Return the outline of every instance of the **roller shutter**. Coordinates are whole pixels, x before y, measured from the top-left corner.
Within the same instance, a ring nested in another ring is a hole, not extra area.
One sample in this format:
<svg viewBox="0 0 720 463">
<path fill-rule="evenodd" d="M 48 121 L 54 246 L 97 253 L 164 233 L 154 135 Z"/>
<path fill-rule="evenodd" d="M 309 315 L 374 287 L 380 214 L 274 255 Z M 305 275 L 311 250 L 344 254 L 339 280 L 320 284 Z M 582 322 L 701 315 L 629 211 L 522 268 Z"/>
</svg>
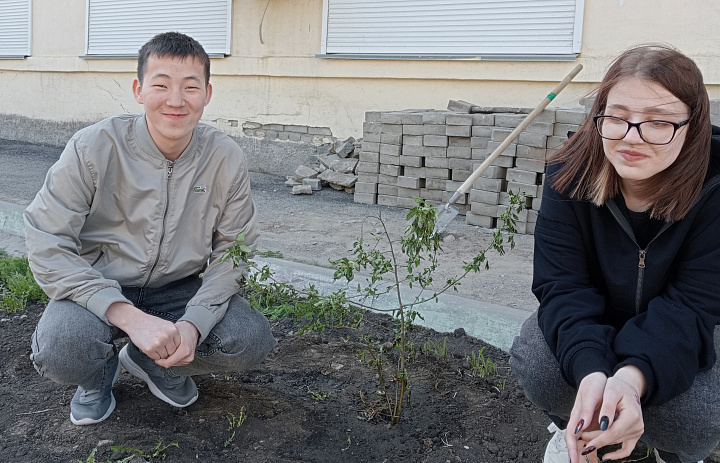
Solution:
<svg viewBox="0 0 720 463">
<path fill-rule="evenodd" d="M 23 58 L 30 55 L 31 51 L 31 0 L 0 0 L 0 58 Z"/>
<path fill-rule="evenodd" d="M 211 56 L 230 54 L 230 34 L 231 0 L 150 0 L 87 0 L 87 31 L 86 54 L 90 56 L 136 56 L 140 47 L 157 33 L 168 31 L 176 31 L 184 33 L 198 40 Z"/>
<path fill-rule="evenodd" d="M 332 54 L 432 56 L 481 56 L 489 57 L 576 56 L 580 51 L 584 0 L 374 0 L 368 1 L 346 0 L 324 0 L 323 54 Z"/>
</svg>

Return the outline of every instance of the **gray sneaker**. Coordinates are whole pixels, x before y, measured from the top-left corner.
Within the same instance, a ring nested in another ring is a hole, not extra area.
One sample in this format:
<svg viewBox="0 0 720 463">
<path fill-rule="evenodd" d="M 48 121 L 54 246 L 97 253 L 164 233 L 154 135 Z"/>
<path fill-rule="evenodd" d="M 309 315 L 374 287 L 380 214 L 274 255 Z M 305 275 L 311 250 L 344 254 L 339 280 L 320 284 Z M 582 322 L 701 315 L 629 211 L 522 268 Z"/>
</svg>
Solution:
<svg viewBox="0 0 720 463">
<path fill-rule="evenodd" d="M 121 369 L 116 352 L 108 361 L 106 368 L 106 376 L 102 385 L 99 389 L 94 389 L 86 390 L 79 386 L 71 401 L 70 406 L 71 411 L 70 416 L 71 422 L 76 425 L 86 425 L 95 424 L 103 421 L 108 418 L 115 408 L 116 402 L 112 392 L 112 388 L 118 377 Z"/>
<path fill-rule="evenodd" d="M 148 385 L 150 390 L 156 397 L 173 406 L 182 408 L 190 405 L 198 399 L 198 389 L 190 376 L 172 376 L 168 374 L 168 370 L 158 365 L 149 357 L 142 352 L 130 342 L 120 350 L 119 356 L 122 366 L 130 373 L 143 381 Z"/>
</svg>

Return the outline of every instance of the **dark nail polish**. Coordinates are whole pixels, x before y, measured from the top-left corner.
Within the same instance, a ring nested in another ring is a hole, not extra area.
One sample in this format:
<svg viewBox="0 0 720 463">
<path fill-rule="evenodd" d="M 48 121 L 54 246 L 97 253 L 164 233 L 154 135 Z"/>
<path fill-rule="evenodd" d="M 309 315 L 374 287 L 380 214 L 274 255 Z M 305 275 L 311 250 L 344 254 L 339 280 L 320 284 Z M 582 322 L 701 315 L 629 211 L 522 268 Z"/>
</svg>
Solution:
<svg viewBox="0 0 720 463">
<path fill-rule="evenodd" d="M 575 429 L 575 434 L 577 434 L 583 428 L 584 424 L 584 420 L 582 418 L 578 423 Z"/>
<path fill-rule="evenodd" d="M 585 456 L 591 453 L 596 450 L 596 447 L 592 446 L 588 446 L 590 447 L 586 447 L 586 449 L 580 454 L 583 456 Z"/>
<path fill-rule="evenodd" d="M 609 419 L 607 416 L 603 416 L 600 420 L 600 430 L 603 431 L 607 430 L 609 423 Z"/>
</svg>

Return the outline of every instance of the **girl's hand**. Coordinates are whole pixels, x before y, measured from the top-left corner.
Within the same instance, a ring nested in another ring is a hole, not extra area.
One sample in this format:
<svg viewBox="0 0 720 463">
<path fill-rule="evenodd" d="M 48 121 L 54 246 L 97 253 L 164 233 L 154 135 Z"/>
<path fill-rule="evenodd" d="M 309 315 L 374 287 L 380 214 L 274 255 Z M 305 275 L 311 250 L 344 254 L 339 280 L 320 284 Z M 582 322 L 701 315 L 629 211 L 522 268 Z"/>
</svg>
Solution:
<svg viewBox="0 0 720 463">
<path fill-rule="evenodd" d="M 603 455 L 604 459 L 616 460 L 629 456 L 632 452 L 644 431 L 644 424 L 640 399 L 646 388 L 645 380 L 640 370 L 633 366 L 625 366 L 616 372 L 614 376 L 607 379 L 597 422 L 600 431 L 585 432 L 582 436 L 583 441 L 587 442 L 586 449 L 594 449 L 621 442 L 623 448 Z"/>
<path fill-rule="evenodd" d="M 605 374 L 600 372 L 596 372 L 588 375 L 582 380 L 579 386 L 575 401 L 569 420 L 569 424 L 566 430 L 565 437 L 571 463 L 577 463 L 584 462 L 586 458 L 581 454 L 586 451 L 588 447 L 583 446 L 581 441 L 588 442 L 585 437 L 583 431 L 590 431 L 598 428 L 597 420 L 593 419 L 603 403 L 603 397 L 606 386 L 608 380 Z M 597 461 L 596 453 L 591 451 L 585 455 L 590 455 L 591 461 Z"/>
</svg>

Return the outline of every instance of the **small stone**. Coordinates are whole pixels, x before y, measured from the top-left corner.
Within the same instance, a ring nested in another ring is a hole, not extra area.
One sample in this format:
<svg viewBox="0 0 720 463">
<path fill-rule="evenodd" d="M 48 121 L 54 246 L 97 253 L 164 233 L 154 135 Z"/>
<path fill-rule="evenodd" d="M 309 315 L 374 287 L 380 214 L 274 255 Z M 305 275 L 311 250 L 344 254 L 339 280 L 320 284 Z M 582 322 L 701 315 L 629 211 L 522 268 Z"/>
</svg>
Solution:
<svg viewBox="0 0 720 463">
<path fill-rule="evenodd" d="M 342 369 L 344 366 L 343 364 L 337 363 L 331 363 L 331 368 L 337 371 L 338 370 Z"/>
<path fill-rule="evenodd" d="M 285 186 L 289 187 L 293 187 L 297 185 L 302 185 L 303 183 L 292 177 L 288 177 L 285 183 Z"/>
<path fill-rule="evenodd" d="M 292 193 L 294 195 L 308 195 L 312 194 L 312 189 L 310 185 L 309 185 L 299 184 L 301 185 L 297 185 L 293 186 Z"/>
</svg>

